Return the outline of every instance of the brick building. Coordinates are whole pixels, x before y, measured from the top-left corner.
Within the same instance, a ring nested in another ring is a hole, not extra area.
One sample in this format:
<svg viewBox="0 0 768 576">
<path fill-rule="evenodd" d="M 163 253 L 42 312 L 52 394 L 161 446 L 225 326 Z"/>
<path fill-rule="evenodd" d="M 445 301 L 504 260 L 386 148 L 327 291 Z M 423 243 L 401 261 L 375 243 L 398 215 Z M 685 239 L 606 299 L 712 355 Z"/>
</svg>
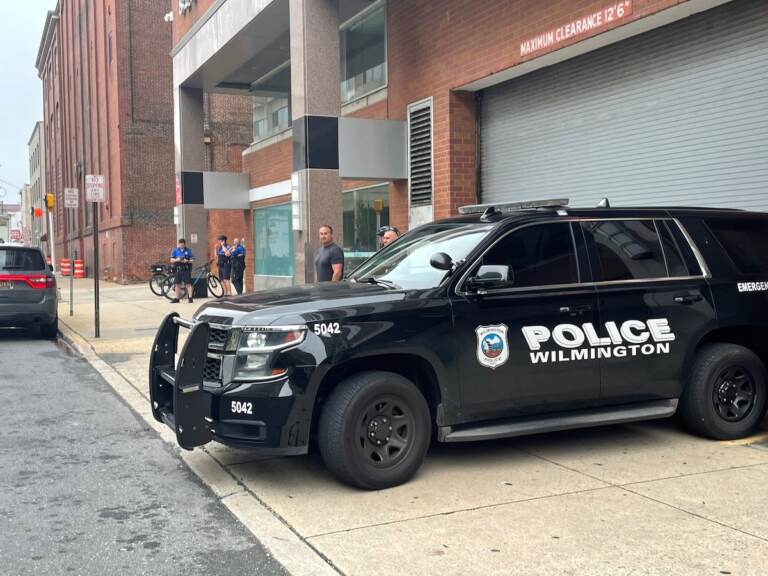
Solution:
<svg viewBox="0 0 768 576">
<path fill-rule="evenodd" d="M 375 249 L 375 229 L 388 221 L 402 229 L 454 214 L 460 204 L 568 197 L 573 205 L 594 205 L 605 195 L 616 205 L 691 204 L 768 209 L 768 111 L 766 61 L 768 54 L 768 11 L 761 0 L 377 0 L 188 0 L 174 5 L 173 40 L 176 170 L 182 185 L 177 208 L 180 229 L 210 244 L 209 234 L 224 228 L 251 238 L 249 265 L 256 288 L 311 280 L 317 226 L 328 221 L 350 260 L 360 259 Z M 209 171 L 205 159 L 204 104 L 214 94 L 239 94 L 252 100 L 250 145 L 242 150 L 240 179 Z"/>
<path fill-rule="evenodd" d="M 171 28 L 162 18 L 170 10 L 171 0 L 60 0 L 55 10 L 48 14 L 35 65 L 43 84 L 45 179 L 47 190 L 55 194 L 54 224 L 57 256 L 66 256 L 68 231 L 72 238 L 75 257 L 84 259 L 89 276 L 93 268 L 94 218 L 98 218 L 100 267 L 103 278 L 123 282 L 146 277 L 149 264 L 166 257 L 174 241 L 173 107 L 171 93 Z M 105 178 L 105 200 L 95 211 L 92 204 L 84 202 L 84 182 L 86 174 L 102 174 Z M 70 218 L 64 207 L 63 188 L 79 188 L 80 206 Z"/>
</svg>

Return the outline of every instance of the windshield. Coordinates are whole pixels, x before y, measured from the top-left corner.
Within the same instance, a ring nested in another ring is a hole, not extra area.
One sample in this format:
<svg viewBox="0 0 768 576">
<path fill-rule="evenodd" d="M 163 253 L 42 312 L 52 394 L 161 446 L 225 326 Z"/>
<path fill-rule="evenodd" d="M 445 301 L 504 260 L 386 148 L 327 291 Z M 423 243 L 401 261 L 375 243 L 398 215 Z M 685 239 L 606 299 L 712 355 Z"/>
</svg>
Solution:
<svg viewBox="0 0 768 576">
<path fill-rule="evenodd" d="M 392 283 L 397 287 L 408 289 L 426 289 L 438 286 L 446 275 L 446 271 L 437 269 L 430 265 L 431 256 L 439 252 L 445 252 L 456 262 L 465 258 L 470 251 L 491 231 L 493 225 L 464 224 L 447 223 L 422 226 L 408 233 L 389 246 L 376 253 L 349 276 L 352 281 L 367 281 L 371 278 Z"/>
</svg>

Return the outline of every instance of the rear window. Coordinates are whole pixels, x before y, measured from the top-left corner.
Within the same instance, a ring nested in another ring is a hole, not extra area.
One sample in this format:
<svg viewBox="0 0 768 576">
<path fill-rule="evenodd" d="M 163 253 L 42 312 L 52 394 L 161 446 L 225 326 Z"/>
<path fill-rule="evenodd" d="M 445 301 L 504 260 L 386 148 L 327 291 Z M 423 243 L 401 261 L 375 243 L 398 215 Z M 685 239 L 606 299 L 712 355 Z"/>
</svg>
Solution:
<svg viewBox="0 0 768 576">
<path fill-rule="evenodd" d="M 768 274 L 768 219 L 723 218 L 705 220 L 708 226 L 720 243 L 740 273 L 745 274 Z"/>
<path fill-rule="evenodd" d="M 45 271 L 45 262 L 40 252 L 34 250 L 18 248 L 0 247 L 0 272 L 21 271 Z"/>
</svg>

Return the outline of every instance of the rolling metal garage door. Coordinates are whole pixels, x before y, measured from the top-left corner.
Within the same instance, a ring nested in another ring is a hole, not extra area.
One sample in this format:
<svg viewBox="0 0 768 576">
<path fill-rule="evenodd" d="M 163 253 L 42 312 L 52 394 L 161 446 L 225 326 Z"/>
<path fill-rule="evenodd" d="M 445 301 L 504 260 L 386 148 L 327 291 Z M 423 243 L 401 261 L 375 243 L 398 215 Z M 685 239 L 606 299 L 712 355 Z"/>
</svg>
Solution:
<svg viewBox="0 0 768 576">
<path fill-rule="evenodd" d="M 481 102 L 481 195 L 483 203 L 559 197 L 569 197 L 573 206 L 593 206 L 606 195 L 614 205 L 700 205 L 768 210 L 768 7 L 765 0 L 737 0 L 720 7 L 484 90 Z"/>
</svg>

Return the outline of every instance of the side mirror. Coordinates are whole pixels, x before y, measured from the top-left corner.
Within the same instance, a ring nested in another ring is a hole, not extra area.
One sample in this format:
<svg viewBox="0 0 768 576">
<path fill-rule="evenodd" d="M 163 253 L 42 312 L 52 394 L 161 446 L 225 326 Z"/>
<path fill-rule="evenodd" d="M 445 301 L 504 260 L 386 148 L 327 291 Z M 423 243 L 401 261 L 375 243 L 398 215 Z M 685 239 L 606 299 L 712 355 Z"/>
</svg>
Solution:
<svg viewBox="0 0 768 576">
<path fill-rule="evenodd" d="M 453 260 L 447 253 L 440 252 L 433 255 L 430 260 L 430 265 L 435 268 L 441 270 L 445 270 L 447 271 L 453 269 Z"/>
<path fill-rule="evenodd" d="M 509 267 L 505 265 L 482 265 L 475 276 L 470 277 L 467 281 L 467 287 L 471 290 L 481 290 L 508 285 L 513 283 L 513 274 Z"/>
</svg>

